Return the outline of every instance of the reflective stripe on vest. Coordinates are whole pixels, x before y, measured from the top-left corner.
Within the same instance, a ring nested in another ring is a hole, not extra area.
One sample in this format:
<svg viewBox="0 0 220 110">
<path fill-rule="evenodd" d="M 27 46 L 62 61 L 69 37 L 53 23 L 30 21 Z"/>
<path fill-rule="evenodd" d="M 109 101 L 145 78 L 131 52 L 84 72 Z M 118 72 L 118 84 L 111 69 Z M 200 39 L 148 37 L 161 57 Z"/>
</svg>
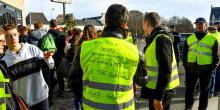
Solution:
<svg viewBox="0 0 220 110">
<path fill-rule="evenodd" d="M 84 80 L 83 82 L 83 86 L 86 86 L 87 84 L 87 87 L 94 88 L 102 90 L 115 91 L 128 91 L 132 89 L 133 88 L 133 84 L 132 84 L 129 86 L 121 85 L 111 84 L 103 83 L 95 82 L 87 80 Z"/>
<path fill-rule="evenodd" d="M 147 71 L 149 75 L 149 80 L 147 84 L 146 83 L 146 87 L 153 89 L 155 89 L 157 84 L 158 78 L 159 66 L 158 62 L 156 58 L 156 41 L 157 37 L 162 36 L 164 36 L 170 39 L 171 43 L 172 41 L 168 36 L 161 34 L 159 34 L 159 36 L 158 34 L 147 48 L 145 54 L 147 67 Z M 172 55 L 173 59 L 172 59 L 173 61 L 171 65 L 172 65 L 171 76 L 170 80 L 166 89 L 168 90 L 173 88 L 179 85 L 179 79 L 177 67 L 176 62 L 175 56 L 173 48 L 173 45 L 172 48 Z"/>
<path fill-rule="evenodd" d="M 89 100 L 84 97 L 82 99 L 83 103 L 96 109 L 109 110 L 118 110 L 125 109 L 132 105 L 134 103 L 134 99 L 131 99 L 130 101 L 120 104 L 107 104 L 94 102 Z"/>
<path fill-rule="evenodd" d="M 195 34 L 192 35 L 187 38 L 187 44 L 189 48 L 188 53 L 187 62 L 193 63 L 197 61 L 198 64 L 200 65 L 204 65 L 211 64 L 212 62 L 212 48 L 216 40 L 215 36 L 211 34 L 208 34 L 199 41 L 198 40 L 195 35 Z"/>
<path fill-rule="evenodd" d="M 82 99 L 83 104 L 83 108 L 86 110 L 94 109 L 115 110 L 121 109 L 128 110 L 134 110 L 135 108 L 133 98 L 134 98 L 133 93 L 133 77 L 136 71 L 139 59 L 139 55 L 138 53 L 137 46 L 123 40 L 111 37 L 101 37 L 101 38 L 88 41 L 84 41 L 81 47 L 80 62 L 81 67 L 83 71 L 83 101 Z"/>
</svg>

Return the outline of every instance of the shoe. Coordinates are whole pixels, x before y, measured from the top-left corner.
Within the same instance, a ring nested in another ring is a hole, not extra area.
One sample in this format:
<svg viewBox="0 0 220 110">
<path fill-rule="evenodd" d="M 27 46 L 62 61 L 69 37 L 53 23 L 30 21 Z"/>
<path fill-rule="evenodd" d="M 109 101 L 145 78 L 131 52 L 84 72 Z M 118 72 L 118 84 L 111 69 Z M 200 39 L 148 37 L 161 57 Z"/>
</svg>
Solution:
<svg viewBox="0 0 220 110">
<path fill-rule="evenodd" d="M 209 94 L 209 98 L 213 98 L 213 94 Z"/>
</svg>

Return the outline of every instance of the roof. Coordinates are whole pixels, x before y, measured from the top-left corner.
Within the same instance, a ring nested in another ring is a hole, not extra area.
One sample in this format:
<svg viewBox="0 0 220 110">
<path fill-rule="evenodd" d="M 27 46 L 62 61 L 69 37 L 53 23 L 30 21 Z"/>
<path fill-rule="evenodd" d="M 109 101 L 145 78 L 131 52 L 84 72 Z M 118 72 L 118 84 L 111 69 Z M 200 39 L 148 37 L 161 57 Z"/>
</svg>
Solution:
<svg viewBox="0 0 220 110">
<path fill-rule="evenodd" d="M 220 7 L 213 7 L 211 8 L 210 21 L 212 18 L 214 14 L 215 20 L 220 20 Z"/>
<path fill-rule="evenodd" d="M 101 19 L 102 17 L 103 16 L 99 16 L 95 17 L 87 18 L 88 19 Z"/>
<path fill-rule="evenodd" d="M 34 12 L 30 12 L 26 17 L 26 24 L 31 24 L 29 23 L 33 24 L 35 21 L 39 21 L 43 23 L 44 24 L 49 24 L 48 20 L 47 19 L 44 14 L 39 12 L 40 13 Z"/>
<path fill-rule="evenodd" d="M 81 19 L 75 19 L 74 21 L 77 26 L 84 26 L 89 24 L 95 26 L 103 26 L 103 25 L 99 20 L 91 19 L 85 19 L 79 20 Z"/>
</svg>

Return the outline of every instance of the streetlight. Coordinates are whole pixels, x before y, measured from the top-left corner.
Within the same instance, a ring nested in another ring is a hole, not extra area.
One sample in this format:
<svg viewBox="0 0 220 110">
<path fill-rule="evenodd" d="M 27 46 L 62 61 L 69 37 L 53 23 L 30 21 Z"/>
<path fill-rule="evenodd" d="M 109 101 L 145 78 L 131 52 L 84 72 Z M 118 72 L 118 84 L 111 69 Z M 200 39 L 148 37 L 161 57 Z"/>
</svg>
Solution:
<svg viewBox="0 0 220 110">
<path fill-rule="evenodd" d="M 51 20 L 52 18 L 52 11 L 55 9 L 53 8 L 52 7 L 51 14 Z"/>
</svg>

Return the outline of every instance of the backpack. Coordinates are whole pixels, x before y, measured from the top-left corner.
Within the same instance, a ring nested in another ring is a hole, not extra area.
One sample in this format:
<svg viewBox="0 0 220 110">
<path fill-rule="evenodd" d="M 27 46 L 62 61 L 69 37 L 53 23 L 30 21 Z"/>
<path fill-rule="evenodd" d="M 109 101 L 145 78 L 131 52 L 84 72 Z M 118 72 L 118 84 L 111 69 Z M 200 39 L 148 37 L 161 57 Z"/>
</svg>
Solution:
<svg viewBox="0 0 220 110">
<path fill-rule="evenodd" d="M 48 34 L 44 35 L 44 36 L 40 42 L 40 46 L 39 44 L 40 49 L 44 52 L 45 51 L 54 51 L 55 52 L 56 51 L 56 47 L 55 42 L 52 36 Z"/>
</svg>

